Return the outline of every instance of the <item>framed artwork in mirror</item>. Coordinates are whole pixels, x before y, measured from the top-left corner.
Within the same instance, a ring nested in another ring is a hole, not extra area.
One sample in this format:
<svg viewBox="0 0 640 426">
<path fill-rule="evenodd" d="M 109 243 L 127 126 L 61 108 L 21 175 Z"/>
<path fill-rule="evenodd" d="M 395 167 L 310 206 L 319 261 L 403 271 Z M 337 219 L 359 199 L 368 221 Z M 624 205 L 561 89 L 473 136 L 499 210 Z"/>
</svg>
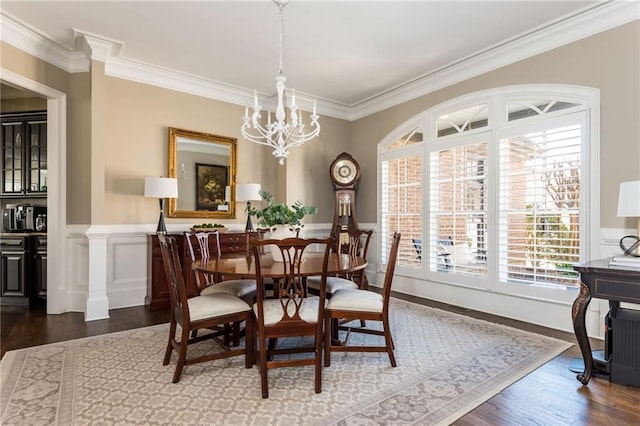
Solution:
<svg viewBox="0 0 640 426">
<path fill-rule="evenodd" d="M 236 215 L 235 204 L 235 191 L 237 167 L 237 139 L 229 137 L 195 131 L 169 127 L 168 132 L 169 158 L 168 177 L 176 178 L 178 182 L 178 198 L 169 199 L 169 208 L 168 217 L 175 218 L 234 219 Z M 229 200 L 224 198 L 228 186 Z"/>
<path fill-rule="evenodd" d="M 195 210 L 208 210 L 217 211 L 219 206 L 225 206 L 225 189 L 228 184 L 228 167 L 224 166 L 208 164 L 196 163 L 196 203 Z"/>
</svg>

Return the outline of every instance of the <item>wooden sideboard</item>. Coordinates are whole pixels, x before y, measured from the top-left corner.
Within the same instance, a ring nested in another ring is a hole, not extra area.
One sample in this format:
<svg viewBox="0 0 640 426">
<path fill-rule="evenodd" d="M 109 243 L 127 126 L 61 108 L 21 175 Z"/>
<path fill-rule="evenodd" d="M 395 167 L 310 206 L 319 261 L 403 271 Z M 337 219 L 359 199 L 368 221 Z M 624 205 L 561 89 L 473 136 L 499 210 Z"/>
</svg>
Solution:
<svg viewBox="0 0 640 426">
<path fill-rule="evenodd" d="M 169 309 L 169 298 L 168 287 L 159 242 L 156 234 L 149 234 L 147 249 L 147 295 L 145 299 L 145 307 L 151 311 Z M 178 246 L 185 283 L 189 293 L 189 297 L 196 296 L 198 292 L 194 272 L 191 267 L 191 259 L 187 242 L 184 233 L 169 233 L 168 235 L 174 236 Z M 242 253 L 247 251 L 248 239 L 252 237 L 257 237 L 258 233 L 232 232 L 220 233 L 220 248 L 222 255 L 230 253 Z M 215 252 L 212 239 L 210 252 Z"/>
</svg>

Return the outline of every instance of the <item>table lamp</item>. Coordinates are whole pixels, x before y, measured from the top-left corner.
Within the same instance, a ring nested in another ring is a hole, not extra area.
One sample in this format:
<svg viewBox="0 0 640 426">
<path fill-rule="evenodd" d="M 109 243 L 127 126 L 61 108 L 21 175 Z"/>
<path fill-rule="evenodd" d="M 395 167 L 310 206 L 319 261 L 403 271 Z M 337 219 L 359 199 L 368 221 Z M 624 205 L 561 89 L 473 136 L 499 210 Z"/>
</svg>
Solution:
<svg viewBox="0 0 640 426">
<path fill-rule="evenodd" d="M 620 246 L 624 253 L 624 255 L 631 256 L 640 257 L 640 181 L 636 181 L 622 182 L 620 185 L 617 215 L 617 217 L 638 217 L 637 235 L 632 235 L 624 236 L 620 241 Z M 624 242 L 630 239 L 635 241 L 627 247 Z"/>
<path fill-rule="evenodd" d="M 247 217 L 247 221 L 245 229 L 245 232 L 250 232 L 254 230 L 251 220 L 251 216 L 249 212 L 251 208 L 251 201 L 258 201 L 262 199 L 259 193 L 261 189 L 261 185 L 254 183 L 248 183 L 246 184 L 237 184 L 236 189 L 236 201 L 246 201 L 247 203 L 246 210 L 248 214 Z"/>
<path fill-rule="evenodd" d="M 178 194 L 177 179 L 173 178 L 151 177 L 146 177 L 145 180 L 144 197 L 159 198 L 160 213 L 158 225 L 156 232 L 159 233 L 166 234 L 167 232 L 164 220 L 164 216 L 163 212 L 164 208 L 164 198 L 177 198 Z"/>
</svg>

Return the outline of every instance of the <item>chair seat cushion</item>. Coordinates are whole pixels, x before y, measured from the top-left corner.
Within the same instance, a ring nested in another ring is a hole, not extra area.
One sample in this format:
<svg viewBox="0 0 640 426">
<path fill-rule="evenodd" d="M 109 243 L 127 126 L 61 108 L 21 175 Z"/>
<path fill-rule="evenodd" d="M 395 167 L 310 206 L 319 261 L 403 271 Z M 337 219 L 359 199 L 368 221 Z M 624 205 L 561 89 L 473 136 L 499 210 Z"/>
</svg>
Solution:
<svg viewBox="0 0 640 426">
<path fill-rule="evenodd" d="M 226 293 L 238 297 L 242 297 L 252 292 L 256 291 L 256 280 L 229 280 L 227 281 L 222 281 L 206 287 L 201 291 L 200 295 L 207 295 L 219 293 Z"/>
<path fill-rule="evenodd" d="M 264 322 L 266 326 L 272 325 L 280 321 L 284 316 L 284 311 L 280 299 L 267 299 L 263 301 L 264 317 Z M 300 311 L 300 316 L 302 320 L 308 323 L 317 323 L 318 321 L 319 298 L 316 296 L 309 296 L 302 301 L 302 305 Z M 293 303 L 288 305 L 288 313 L 291 317 L 295 312 L 295 307 Z M 257 303 L 252 306 L 256 317 L 259 317 Z"/>
<path fill-rule="evenodd" d="M 328 301 L 326 309 L 339 310 L 358 311 L 382 313 L 383 307 L 383 298 L 381 294 L 366 290 L 342 289 L 333 294 L 331 298 Z"/>
<path fill-rule="evenodd" d="M 250 306 L 241 299 L 232 295 L 225 293 L 218 293 L 202 296 L 196 296 L 187 300 L 191 321 L 195 321 L 213 317 L 242 312 L 250 310 Z"/>
<path fill-rule="evenodd" d="M 339 290 L 344 289 L 359 289 L 358 285 L 353 281 L 345 278 L 335 277 L 327 277 L 327 293 L 332 294 Z M 318 290 L 320 289 L 321 276 L 311 276 L 307 278 L 307 287 Z"/>
</svg>

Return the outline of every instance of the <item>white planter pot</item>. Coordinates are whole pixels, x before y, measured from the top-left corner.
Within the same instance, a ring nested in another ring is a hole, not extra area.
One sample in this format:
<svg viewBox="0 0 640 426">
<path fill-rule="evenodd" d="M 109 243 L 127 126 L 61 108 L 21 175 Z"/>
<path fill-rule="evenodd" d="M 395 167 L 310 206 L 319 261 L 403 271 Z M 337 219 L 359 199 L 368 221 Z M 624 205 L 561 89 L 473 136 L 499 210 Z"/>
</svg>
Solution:
<svg viewBox="0 0 640 426">
<path fill-rule="evenodd" d="M 281 240 L 287 238 L 291 238 L 296 236 L 296 233 L 287 225 L 276 225 L 271 228 L 271 232 L 270 239 L 276 239 Z M 272 245 L 271 246 L 272 257 L 274 261 L 279 262 L 283 261 L 282 253 L 278 246 Z"/>
</svg>

